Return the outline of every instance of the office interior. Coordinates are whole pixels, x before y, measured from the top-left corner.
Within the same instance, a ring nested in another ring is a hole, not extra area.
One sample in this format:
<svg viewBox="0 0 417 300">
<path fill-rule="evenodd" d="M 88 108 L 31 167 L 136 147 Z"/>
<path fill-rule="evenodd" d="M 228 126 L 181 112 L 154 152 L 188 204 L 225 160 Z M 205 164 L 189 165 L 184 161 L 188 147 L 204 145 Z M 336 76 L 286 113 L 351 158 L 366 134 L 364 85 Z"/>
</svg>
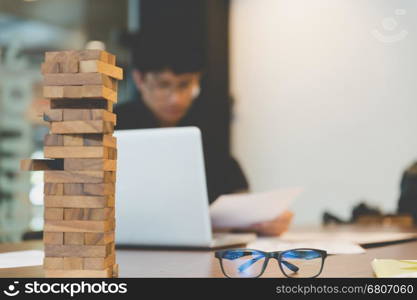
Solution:
<svg viewBox="0 0 417 300">
<path fill-rule="evenodd" d="M 300 187 L 303 191 L 289 207 L 294 214 L 290 229 L 297 228 L 354 225 L 372 226 L 374 232 L 406 227 L 407 231 L 415 230 L 417 202 L 417 173 L 415 165 L 417 158 L 415 102 L 417 69 L 416 2 L 409 0 L 392 1 L 382 0 L 355 1 L 351 0 L 260 0 L 196 0 L 192 1 L 134 0 L 1 0 L 0 5 L 0 242 L 16 243 L 26 240 L 41 239 L 43 224 L 43 172 L 21 172 L 18 165 L 23 158 L 43 158 L 43 137 L 49 130 L 41 115 L 49 103 L 42 97 L 42 78 L 40 68 L 45 52 L 85 48 L 90 41 L 102 41 L 109 52 L 117 55 L 117 65 L 124 69 L 125 79 L 119 83 L 118 104 L 134 101 L 138 94 L 132 78 L 131 46 L 134 36 L 145 30 L 160 34 L 178 27 L 177 34 L 188 34 L 193 43 L 203 47 L 206 67 L 200 87 L 212 96 L 213 101 L 231 101 L 230 145 L 234 156 L 240 164 L 249 182 L 250 192 L 259 193 L 281 188 Z M 407 211 L 398 211 L 400 197 L 407 197 L 411 208 Z"/>
</svg>

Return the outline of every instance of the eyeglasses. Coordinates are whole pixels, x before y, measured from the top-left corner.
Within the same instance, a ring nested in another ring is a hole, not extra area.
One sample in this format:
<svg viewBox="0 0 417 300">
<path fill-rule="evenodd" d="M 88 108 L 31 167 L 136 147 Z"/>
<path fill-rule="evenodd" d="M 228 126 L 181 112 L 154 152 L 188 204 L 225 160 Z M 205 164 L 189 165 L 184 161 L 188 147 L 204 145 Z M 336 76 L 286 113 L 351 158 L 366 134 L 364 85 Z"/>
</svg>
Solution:
<svg viewBox="0 0 417 300">
<path fill-rule="evenodd" d="M 219 259 L 222 271 L 225 276 L 231 278 L 253 278 L 260 277 L 264 272 L 270 258 L 276 259 L 282 272 L 286 277 L 293 278 L 313 278 L 319 276 L 323 269 L 324 261 L 327 256 L 327 252 L 323 250 L 303 248 L 293 249 L 283 251 L 267 252 L 251 249 L 234 249 L 215 251 L 215 257 Z"/>
<path fill-rule="evenodd" d="M 171 95 L 174 93 L 178 93 L 182 94 L 187 92 L 191 92 L 194 87 L 198 87 L 199 86 L 198 82 L 196 82 L 193 80 L 189 80 L 181 82 L 175 85 L 167 82 L 162 81 L 159 81 L 152 77 L 151 76 L 145 85 L 144 85 L 150 92 L 155 93 L 162 96 L 166 96 L 166 97 Z"/>
</svg>

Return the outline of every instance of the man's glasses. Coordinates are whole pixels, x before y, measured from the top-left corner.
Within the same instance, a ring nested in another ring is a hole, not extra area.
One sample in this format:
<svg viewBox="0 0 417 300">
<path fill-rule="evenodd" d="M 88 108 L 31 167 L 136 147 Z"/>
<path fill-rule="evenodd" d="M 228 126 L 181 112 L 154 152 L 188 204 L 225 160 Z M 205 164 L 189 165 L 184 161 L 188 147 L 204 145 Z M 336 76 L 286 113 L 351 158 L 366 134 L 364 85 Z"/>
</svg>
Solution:
<svg viewBox="0 0 417 300">
<path fill-rule="evenodd" d="M 226 277 L 233 278 L 253 278 L 260 277 L 264 272 L 270 258 L 276 259 L 282 272 L 286 277 L 295 278 L 311 278 L 319 276 L 323 269 L 324 261 L 327 256 L 327 252 L 323 250 L 304 248 L 294 249 L 284 251 L 268 252 L 250 249 L 235 249 L 216 251 L 214 256 L 219 259 L 222 271 Z"/>
<path fill-rule="evenodd" d="M 149 76 L 150 78 L 148 79 L 146 84 L 144 85 L 150 92 L 155 93 L 162 96 L 167 96 L 165 97 L 172 95 L 174 92 L 182 94 L 187 92 L 191 92 L 191 91 L 194 87 L 199 86 L 198 83 L 193 80 L 188 80 L 182 81 L 176 84 L 174 84 L 164 81 L 158 80 L 153 77 Z"/>
</svg>

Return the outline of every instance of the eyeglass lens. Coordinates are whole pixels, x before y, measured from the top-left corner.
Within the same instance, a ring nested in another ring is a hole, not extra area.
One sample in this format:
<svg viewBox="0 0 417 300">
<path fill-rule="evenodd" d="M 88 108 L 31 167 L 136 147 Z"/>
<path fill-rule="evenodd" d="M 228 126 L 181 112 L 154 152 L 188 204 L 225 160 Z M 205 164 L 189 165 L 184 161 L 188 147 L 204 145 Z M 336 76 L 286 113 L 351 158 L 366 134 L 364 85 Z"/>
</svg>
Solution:
<svg viewBox="0 0 417 300">
<path fill-rule="evenodd" d="M 313 250 L 306 249 L 304 250 L 292 250 L 286 251 L 281 254 L 281 268 L 285 275 L 289 277 L 308 278 L 317 276 L 321 272 L 323 261 L 323 257 L 321 253 L 317 251 Z"/>
<path fill-rule="evenodd" d="M 266 259 L 263 253 L 255 251 L 243 250 L 232 250 L 224 252 L 222 259 L 222 265 L 223 271 L 226 276 L 234 278 L 250 278 L 259 276 L 261 273 Z"/>
</svg>

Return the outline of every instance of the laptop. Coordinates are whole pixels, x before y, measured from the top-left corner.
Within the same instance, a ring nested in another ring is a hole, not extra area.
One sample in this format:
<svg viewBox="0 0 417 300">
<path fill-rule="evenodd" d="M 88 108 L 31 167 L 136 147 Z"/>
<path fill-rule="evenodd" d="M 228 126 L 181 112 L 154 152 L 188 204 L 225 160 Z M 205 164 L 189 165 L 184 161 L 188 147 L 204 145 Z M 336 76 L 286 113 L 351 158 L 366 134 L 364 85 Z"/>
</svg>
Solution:
<svg viewBox="0 0 417 300">
<path fill-rule="evenodd" d="M 116 131 L 118 150 L 116 193 L 116 243 L 118 247 L 125 246 L 138 246 L 194 248 L 219 248 L 231 246 L 242 245 L 254 240 L 257 235 L 250 233 L 237 234 L 223 233 L 213 233 L 210 220 L 201 132 L 197 127 L 178 127 L 176 128 L 141 129 Z"/>
</svg>

